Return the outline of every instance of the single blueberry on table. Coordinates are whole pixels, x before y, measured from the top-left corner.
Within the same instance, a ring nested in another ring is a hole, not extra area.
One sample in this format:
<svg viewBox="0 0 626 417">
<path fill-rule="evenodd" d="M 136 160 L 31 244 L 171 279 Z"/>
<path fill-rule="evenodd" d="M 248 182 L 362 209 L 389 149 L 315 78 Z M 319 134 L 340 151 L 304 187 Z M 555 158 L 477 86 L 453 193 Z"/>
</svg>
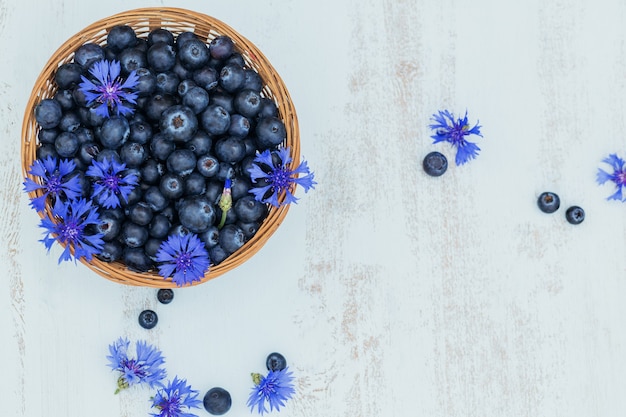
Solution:
<svg viewBox="0 0 626 417">
<path fill-rule="evenodd" d="M 229 411 L 232 404 L 232 400 L 229 392 L 224 389 L 220 387 L 215 387 L 208 390 L 203 399 L 203 404 L 206 411 L 213 415 L 222 415 Z"/>
<path fill-rule="evenodd" d="M 140 326 L 146 329 L 152 329 L 157 325 L 158 321 L 158 317 L 155 311 L 149 310 L 144 310 L 139 314 L 138 321 Z"/>
<path fill-rule="evenodd" d="M 560 200 L 559 196 L 555 193 L 551 192 L 544 192 L 539 195 L 537 202 L 539 208 L 542 212 L 547 213 L 553 213 L 559 209 L 560 205 Z"/>
<path fill-rule="evenodd" d="M 273 371 L 281 371 L 287 367 L 287 362 L 284 356 L 277 352 L 272 352 L 267 356 L 266 361 L 266 366 L 268 370 Z"/>
<path fill-rule="evenodd" d="M 585 212 L 581 207 L 577 206 L 570 206 L 566 211 L 566 220 L 571 224 L 575 225 L 579 224 L 583 222 L 585 218 Z"/>
<path fill-rule="evenodd" d="M 164 304 L 168 304 L 171 303 L 174 297 L 174 293 L 172 289 L 159 289 L 157 292 L 157 299 L 160 303 Z"/>
<path fill-rule="evenodd" d="M 448 166 L 447 158 L 442 154 L 438 152 L 434 151 L 427 154 L 423 161 L 423 168 L 426 173 L 431 176 L 436 177 L 443 175 L 446 171 Z"/>
</svg>

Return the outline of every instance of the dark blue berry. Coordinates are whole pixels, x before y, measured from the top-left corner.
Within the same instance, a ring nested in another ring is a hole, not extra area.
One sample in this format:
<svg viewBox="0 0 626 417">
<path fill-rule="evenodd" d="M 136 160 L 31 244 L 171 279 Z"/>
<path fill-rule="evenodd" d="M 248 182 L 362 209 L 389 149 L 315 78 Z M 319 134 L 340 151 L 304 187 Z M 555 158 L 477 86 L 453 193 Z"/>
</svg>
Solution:
<svg viewBox="0 0 626 417">
<path fill-rule="evenodd" d="M 122 261 L 130 270 L 138 272 L 145 272 L 150 270 L 154 265 L 153 261 L 147 256 L 142 248 L 136 248 L 128 247 L 123 250 Z"/>
<path fill-rule="evenodd" d="M 47 158 L 48 157 L 58 158 L 59 156 L 57 152 L 56 151 L 54 144 L 45 144 L 45 143 L 36 148 L 36 155 L 37 159 L 41 159 L 42 160 Z"/>
<path fill-rule="evenodd" d="M 69 89 L 81 83 L 82 81 L 81 76 L 82 70 L 81 66 L 73 62 L 65 63 L 59 66 L 55 73 L 55 81 L 60 90 Z"/>
<path fill-rule="evenodd" d="M 122 257 L 123 251 L 123 246 L 119 242 L 115 241 L 108 241 L 103 244 L 102 249 L 95 255 L 98 259 L 104 262 L 113 262 L 118 260 Z"/>
<path fill-rule="evenodd" d="M 172 289 L 159 289 L 157 292 L 157 299 L 160 303 L 164 304 L 168 304 L 172 302 L 174 297 L 174 293 Z"/>
<path fill-rule="evenodd" d="M 155 134 L 150 144 L 150 152 L 152 156 L 158 160 L 166 161 L 170 154 L 176 149 L 176 145 L 169 136 L 161 132 Z"/>
<path fill-rule="evenodd" d="M 38 105 L 35 108 L 35 121 L 44 129 L 56 128 L 59 124 L 63 115 L 62 107 L 58 101 L 52 98 L 47 98 L 40 101 Z"/>
<path fill-rule="evenodd" d="M 185 183 L 184 187 L 186 196 L 192 196 L 199 195 L 203 194 L 206 190 L 206 178 L 198 172 L 194 171 L 189 174 L 185 179 Z"/>
<path fill-rule="evenodd" d="M 256 118 L 260 111 L 262 106 L 261 96 L 258 92 L 251 89 L 244 89 L 239 92 L 235 95 L 233 103 L 236 111 L 242 115 L 252 120 Z"/>
<path fill-rule="evenodd" d="M 177 87 L 177 93 L 180 97 L 184 97 L 191 88 L 197 86 L 195 82 L 193 80 L 189 79 L 185 79 L 181 81 Z"/>
<path fill-rule="evenodd" d="M 182 104 L 192 109 L 195 114 L 198 114 L 205 110 L 209 103 L 209 95 L 205 89 L 198 86 L 194 86 L 183 96 L 182 100 Z"/>
<path fill-rule="evenodd" d="M 121 242 L 127 246 L 133 248 L 138 248 L 144 245 L 149 237 L 149 235 L 147 227 L 139 225 L 129 221 L 126 221 L 122 226 L 120 234 Z"/>
<path fill-rule="evenodd" d="M 245 237 L 243 232 L 237 225 L 233 224 L 227 224 L 220 230 L 219 237 L 219 245 L 228 253 L 233 253 L 240 248 L 245 242 Z"/>
<path fill-rule="evenodd" d="M 178 199 L 184 195 L 184 180 L 180 176 L 170 172 L 166 172 L 162 177 L 160 182 L 159 189 L 164 196 L 169 199 L 172 200 Z"/>
<path fill-rule="evenodd" d="M 221 135 L 227 132 L 230 125 L 230 115 L 223 106 L 215 104 L 209 104 L 205 110 L 200 115 L 201 124 L 205 131 L 210 135 Z"/>
<path fill-rule="evenodd" d="M 215 69 L 208 66 L 198 69 L 193 72 L 193 79 L 197 86 L 201 87 L 207 91 L 211 91 L 215 89 L 218 85 L 218 80 L 219 74 Z"/>
<path fill-rule="evenodd" d="M 169 94 L 173 95 L 178 93 L 178 88 L 180 81 L 179 77 L 175 72 L 171 71 L 156 73 L 156 92 L 162 94 Z"/>
<path fill-rule="evenodd" d="M 153 217 L 153 212 L 148 203 L 141 201 L 131 206 L 127 207 L 126 212 L 127 218 L 134 223 L 141 226 L 145 226 L 149 224 Z"/>
<path fill-rule="evenodd" d="M 169 199 L 161 192 L 160 187 L 156 186 L 149 186 L 144 192 L 143 198 L 144 200 L 154 212 L 163 212 L 169 205 Z"/>
<path fill-rule="evenodd" d="M 151 69 L 158 73 L 168 71 L 172 69 L 176 62 L 176 55 L 173 46 L 165 42 L 158 42 L 150 46 L 147 52 L 147 57 L 148 63 Z"/>
<path fill-rule="evenodd" d="M 263 86 L 263 82 L 261 76 L 257 72 L 250 68 L 244 68 L 244 84 L 242 85 L 242 89 L 250 89 L 258 93 L 262 90 Z"/>
<path fill-rule="evenodd" d="M 157 260 L 157 254 L 163 241 L 162 239 L 150 238 L 146 241 L 146 242 L 143 247 L 143 249 L 145 253 L 151 260 L 156 262 Z"/>
<path fill-rule="evenodd" d="M 175 47 L 179 50 L 181 49 L 186 42 L 195 39 L 197 39 L 197 35 L 193 32 L 187 31 L 183 31 L 176 36 L 175 43 Z"/>
<path fill-rule="evenodd" d="M 253 237 L 259 229 L 260 223 L 256 222 L 245 223 L 239 221 L 235 223 L 242 231 L 244 234 L 244 236 L 247 240 Z"/>
<path fill-rule="evenodd" d="M 278 117 L 264 117 L 259 120 L 255 130 L 257 138 L 257 142 L 260 148 L 263 149 L 271 148 L 278 145 L 284 141 L 286 137 L 286 129 L 284 123 Z"/>
<path fill-rule="evenodd" d="M 434 151 L 427 154 L 423 161 L 423 168 L 426 173 L 431 176 L 436 177 L 443 175 L 446 171 L 448 166 L 447 158 L 442 154 L 438 152 Z"/>
<path fill-rule="evenodd" d="M 245 223 L 253 222 L 257 221 L 263 217 L 266 213 L 266 205 L 256 200 L 253 195 L 247 195 L 238 199 L 233 206 L 233 209 L 239 220 Z"/>
<path fill-rule="evenodd" d="M 219 229 L 215 226 L 210 226 L 207 230 L 197 235 L 200 239 L 205 245 L 206 249 L 213 247 L 219 243 Z"/>
<path fill-rule="evenodd" d="M 54 96 L 54 100 L 58 101 L 64 111 L 70 110 L 74 108 L 76 104 L 73 97 L 73 92 L 68 89 L 63 90 L 58 90 Z"/>
<path fill-rule="evenodd" d="M 137 48 L 129 47 L 120 52 L 118 56 L 122 73 L 129 74 L 133 71 L 137 71 L 141 68 L 146 68 L 148 65 L 147 60 L 146 53 Z"/>
<path fill-rule="evenodd" d="M 137 42 L 137 37 L 135 32 L 133 28 L 127 25 L 117 25 L 112 27 L 109 31 L 107 35 L 107 46 L 115 52 L 119 52 L 129 47 L 134 46 Z"/>
<path fill-rule="evenodd" d="M 171 227 L 171 223 L 169 219 L 165 216 L 161 214 L 156 214 L 152 219 L 148 227 L 149 235 L 154 238 L 163 239 L 166 237 Z"/>
<path fill-rule="evenodd" d="M 195 154 L 191 150 L 183 148 L 174 150 L 168 157 L 166 161 L 166 166 L 169 172 L 179 175 L 184 177 L 188 175 L 195 169 L 197 160 Z"/>
<path fill-rule="evenodd" d="M 222 248 L 220 244 L 218 244 L 208 248 L 209 258 L 210 259 L 212 264 L 217 265 L 227 259 L 230 254 Z"/>
<path fill-rule="evenodd" d="M 182 66 L 190 70 L 195 70 L 207 65 L 210 57 L 209 50 L 206 44 L 197 38 L 191 38 L 178 47 L 178 57 Z"/>
<path fill-rule="evenodd" d="M 74 62 L 80 65 L 83 69 L 88 70 L 93 63 L 101 60 L 105 59 L 105 52 L 103 48 L 99 45 L 95 43 L 85 43 L 80 46 L 75 52 L 74 57 Z"/>
<path fill-rule="evenodd" d="M 126 142 L 130 134 L 130 126 L 128 120 L 122 116 L 112 116 L 104 121 L 100 130 L 100 141 L 104 147 L 111 149 L 116 149 Z"/>
<path fill-rule="evenodd" d="M 198 130 L 191 140 L 185 143 L 185 147 L 193 152 L 198 157 L 207 154 L 210 150 L 212 146 L 212 138 L 203 130 Z"/>
<path fill-rule="evenodd" d="M 215 37 L 210 43 L 209 46 L 209 50 L 212 57 L 219 60 L 224 60 L 229 57 L 234 53 L 235 49 L 233 40 L 229 37 L 224 35 Z"/>
<path fill-rule="evenodd" d="M 198 129 L 198 120 L 193 110 L 187 106 L 181 105 L 174 105 L 162 112 L 159 124 L 162 132 L 172 138 L 176 141 L 185 142 L 191 139 Z"/>
<path fill-rule="evenodd" d="M 267 356 L 266 361 L 266 366 L 268 370 L 273 371 L 281 371 L 287 367 L 287 362 L 284 356 L 277 352 L 272 352 Z"/>
<path fill-rule="evenodd" d="M 215 144 L 215 155 L 219 160 L 223 162 L 234 163 L 241 161 L 245 157 L 245 153 L 246 149 L 244 144 L 240 138 L 233 136 L 229 136 L 218 140 Z"/>
<path fill-rule="evenodd" d="M 121 159 L 118 152 L 116 150 L 110 149 L 101 149 L 99 153 L 95 156 L 96 161 L 101 162 L 105 159 L 110 162 L 110 161 L 114 161 L 118 163 L 122 163 Z"/>
<path fill-rule="evenodd" d="M 93 142 L 87 142 L 82 144 L 81 144 L 78 152 L 78 156 L 84 164 L 89 165 L 98 154 L 100 151 L 100 147 L 97 143 Z"/>
<path fill-rule="evenodd" d="M 103 234 L 102 239 L 105 241 L 112 241 L 120 234 L 121 228 L 122 223 L 118 213 L 117 215 L 116 212 L 108 209 L 100 211 L 99 217 L 99 221 L 96 225 L 97 232 Z"/>
<path fill-rule="evenodd" d="M 223 66 L 219 74 L 218 80 L 221 87 L 227 92 L 232 93 L 240 89 L 243 85 L 245 81 L 245 73 L 243 67 L 236 64 L 231 63 Z"/>
<path fill-rule="evenodd" d="M 128 168 L 134 168 L 139 167 L 145 162 L 148 157 L 148 152 L 142 144 L 130 141 L 123 144 L 119 152 L 121 160 L 125 163 Z"/>
<path fill-rule="evenodd" d="M 68 158 L 72 157 L 77 154 L 80 146 L 77 136 L 71 132 L 62 132 L 55 138 L 55 148 L 58 155 L 64 158 Z"/>
<path fill-rule="evenodd" d="M 74 111 L 66 111 L 63 115 L 59 123 L 58 128 L 62 131 L 71 132 L 75 132 L 81 125 L 81 121 L 80 117 L 78 113 Z"/>
<path fill-rule="evenodd" d="M 159 121 L 163 112 L 167 109 L 174 105 L 179 104 L 178 103 L 175 97 L 169 94 L 154 94 L 148 98 L 144 106 L 144 111 L 147 117 L 151 120 L 155 121 Z"/>
<path fill-rule="evenodd" d="M 233 137 L 236 137 L 241 139 L 245 138 L 248 134 L 250 129 L 250 122 L 248 118 L 240 114 L 231 114 L 231 123 L 227 133 Z"/>
<path fill-rule="evenodd" d="M 178 208 L 178 217 L 182 225 L 194 233 L 200 233 L 208 229 L 214 223 L 216 216 L 214 205 L 209 202 L 206 198 L 200 197 L 190 197 L 181 201 Z"/>
<path fill-rule="evenodd" d="M 230 180 L 232 180 L 231 185 L 231 192 L 233 200 L 235 201 L 245 196 L 250 195 L 249 191 L 252 186 L 251 181 L 246 177 L 241 175 L 237 175 Z"/>
<path fill-rule="evenodd" d="M 150 310 L 144 310 L 139 314 L 138 321 L 140 326 L 146 329 L 152 329 L 157 325 L 158 321 L 158 316 L 154 311 Z"/>
<path fill-rule="evenodd" d="M 542 212 L 547 213 L 552 213 L 558 210 L 560 206 L 560 200 L 559 196 L 555 193 L 551 192 L 544 192 L 539 195 L 537 202 L 539 208 Z"/>
<path fill-rule="evenodd" d="M 136 74 L 138 77 L 138 83 L 135 89 L 139 96 L 140 97 L 148 97 L 154 94 L 156 90 L 156 76 L 150 69 L 146 68 L 140 68 L 136 70 Z"/>
<path fill-rule="evenodd" d="M 232 404 L 232 400 L 229 392 L 224 389 L 220 387 L 215 387 L 208 390 L 203 399 L 203 404 L 206 411 L 213 415 L 222 415 L 229 411 Z"/>
<path fill-rule="evenodd" d="M 152 137 L 152 128 L 149 122 L 138 120 L 130 122 L 130 129 L 129 140 L 141 144 L 148 144 L 148 143 Z"/>
<path fill-rule="evenodd" d="M 155 28 L 149 32 L 147 37 L 148 47 L 158 42 L 164 42 L 170 45 L 174 45 L 175 41 L 175 38 L 172 32 L 164 28 Z"/>
<path fill-rule="evenodd" d="M 227 113 L 231 114 L 235 112 L 233 102 L 233 96 L 227 93 L 219 91 L 215 91 L 210 94 L 210 100 L 209 104 L 212 105 L 212 104 L 221 106 Z"/>
<path fill-rule="evenodd" d="M 566 211 L 566 220 L 571 224 L 575 225 L 579 224 L 583 222 L 585 218 L 585 212 L 581 207 L 577 206 L 570 206 Z"/>
<path fill-rule="evenodd" d="M 164 171 L 163 165 L 154 159 L 149 159 L 141 166 L 140 171 L 141 177 L 144 184 L 152 185 L 160 183 L 160 178 Z"/>
</svg>

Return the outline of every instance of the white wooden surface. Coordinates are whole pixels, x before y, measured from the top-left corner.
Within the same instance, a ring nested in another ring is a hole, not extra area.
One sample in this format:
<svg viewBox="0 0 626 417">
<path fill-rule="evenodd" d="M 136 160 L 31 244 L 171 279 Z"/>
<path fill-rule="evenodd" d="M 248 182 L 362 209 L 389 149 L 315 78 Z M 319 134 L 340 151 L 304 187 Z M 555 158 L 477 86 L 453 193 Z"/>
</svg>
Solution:
<svg viewBox="0 0 626 417">
<path fill-rule="evenodd" d="M 0 411 L 6 417 L 146 416 L 150 390 L 135 389 L 113 396 L 115 376 L 106 366 L 107 345 L 120 336 L 154 342 L 166 356 L 169 374 L 184 377 L 202 394 L 215 385 L 229 389 L 234 401 L 230 416 L 250 415 L 245 403 L 251 385 L 249 372 L 263 371 L 265 355 L 274 350 L 284 353 L 297 376 L 297 396 L 279 413 L 285 417 L 342 416 L 516 417 L 557 416 L 618 417 L 626 414 L 626 261 L 625 204 L 604 199 L 613 191 L 594 182 L 601 159 L 613 152 L 626 158 L 626 27 L 626 3 L 620 0 L 531 0 L 527 1 L 457 0 L 180 1 L 169 3 L 154 1 L 0 0 L 0 261 L 2 277 L 0 288 Z M 162 5 L 193 9 L 224 20 L 257 45 L 273 63 L 292 94 L 300 120 L 302 153 L 314 170 L 318 186 L 291 209 L 283 225 L 254 258 L 236 270 L 201 286 L 177 291 L 172 305 L 157 304 L 154 289 L 126 287 L 107 281 L 80 265 L 57 265 L 58 250 L 46 256 L 35 216 L 22 192 L 19 147 L 24 106 L 43 64 L 64 41 L 91 22 L 127 9 Z M 452 166 L 442 178 L 427 177 L 420 168 L 423 155 L 437 148 L 453 159 L 451 148 L 430 144 L 428 125 L 431 114 L 444 107 L 482 123 L 481 156 L 463 167 Z M 564 207 L 552 216 L 536 209 L 536 196 L 545 189 L 559 193 Z M 135 317 L 147 306 L 158 312 L 160 323 L 152 332 L 139 328 Z M 563 210 L 574 203 L 586 208 L 587 218 L 579 227 L 566 224 Z"/>
</svg>

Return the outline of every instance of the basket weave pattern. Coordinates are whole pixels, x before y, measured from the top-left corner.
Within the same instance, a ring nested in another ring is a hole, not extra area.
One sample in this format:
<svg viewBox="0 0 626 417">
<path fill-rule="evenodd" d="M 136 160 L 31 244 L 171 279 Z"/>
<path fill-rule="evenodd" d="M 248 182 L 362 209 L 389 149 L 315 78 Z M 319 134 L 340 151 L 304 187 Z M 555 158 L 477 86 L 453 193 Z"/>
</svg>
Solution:
<svg viewBox="0 0 626 417">
<path fill-rule="evenodd" d="M 36 81 L 26 107 L 22 130 L 21 154 L 23 175 L 28 176 L 27 171 L 36 158 L 36 152 L 39 145 L 37 138 L 39 127 L 35 119 L 34 110 L 36 106 L 42 99 L 53 97 L 58 89 L 54 81 L 54 75 L 58 67 L 73 60 L 74 52 L 84 43 L 95 43 L 105 46 L 108 31 L 114 26 L 123 24 L 132 27 L 140 38 L 146 38 L 152 29 L 163 28 L 169 30 L 175 35 L 185 31 L 193 32 L 202 40 L 209 44 L 216 36 L 227 35 L 234 41 L 237 52 L 241 53 L 247 66 L 257 71 L 264 82 L 262 95 L 275 101 L 278 108 L 279 116 L 285 124 L 287 134 L 283 146 L 289 147 L 293 164 L 297 164 L 300 158 L 300 148 L 298 122 L 295 110 L 290 96 L 283 82 L 268 60 L 257 47 L 226 24 L 210 16 L 184 9 L 174 8 L 143 8 L 128 11 L 105 18 L 88 26 L 67 41 L 54 53 L 45 66 Z M 279 226 L 287 213 L 289 204 L 278 208 L 271 206 L 257 233 L 238 250 L 218 265 L 212 265 L 201 281 L 195 281 L 192 285 L 198 285 L 223 274 L 237 267 L 253 256 L 266 242 Z M 89 262 L 79 260 L 101 276 L 115 282 L 128 285 L 162 288 L 172 288 L 176 287 L 171 278 L 165 279 L 153 271 L 141 273 L 129 270 L 122 262 L 107 263 L 94 258 Z M 50 214 L 49 204 L 44 213 L 39 213 L 42 217 Z M 278 200 L 284 201 L 284 194 Z M 34 192 L 31 197 L 39 195 Z M 38 179 L 30 176 L 34 180 Z"/>
</svg>

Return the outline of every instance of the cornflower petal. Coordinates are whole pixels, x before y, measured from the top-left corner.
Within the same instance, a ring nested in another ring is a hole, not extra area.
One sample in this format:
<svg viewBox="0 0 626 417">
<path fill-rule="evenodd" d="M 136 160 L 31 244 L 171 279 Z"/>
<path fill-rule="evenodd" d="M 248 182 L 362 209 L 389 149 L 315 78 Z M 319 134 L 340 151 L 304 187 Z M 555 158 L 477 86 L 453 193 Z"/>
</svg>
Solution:
<svg viewBox="0 0 626 417">
<path fill-rule="evenodd" d="M 112 61 L 102 60 L 94 63 L 90 70 L 91 75 L 96 79 L 91 80 L 81 75 L 82 83 L 78 86 L 85 96 L 88 106 L 95 105 L 95 110 L 97 114 L 105 117 L 110 117 L 111 112 L 121 115 L 132 114 L 135 110 L 128 104 L 135 104 L 138 94 L 135 90 L 139 80 L 139 78 L 134 70 L 123 81 L 120 76 L 121 70 L 121 65 L 119 61 L 114 60 Z"/>
<path fill-rule="evenodd" d="M 258 413 L 262 415 L 268 411 L 265 403 L 269 404 L 269 411 L 279 411 L 281 407 L 284 407 L 287 400 L 291 398 L 295 392 L 293 384 L 293 374 L 288 368 L 278 371 L 270 371 L 265 377 L 261 377 L 259 383 L 252 388 L 247 404 L 252 410 L 256 407 Z"/>
<path fill-rule="evenodd" d="M 78 177 L 71 175 L 76 168 L 74 161 L 70 160 L 59 160 L 49 156 L 43 160 L 36 159 L 31 165 L 28 172 L 29 175 L 39 178 L 39 183 L 28 177 L 25 178 L 23 184 L 25 192 L 29 193 L 42 190 L 43 194 L 36 197 L 31 197 L 30 205 L 37 211 L 43 211 L 45 208 L 45 203 L 50 196 L 55 200 L 60 197 L 72 200 L 76 199 L 80 196 L 82 191 Z"/>
<path fill-rule="evenodd" d="M 127 201 L 130 194 L 138 184 L 138 177 L 133 173 L 129 174 L 125 174 L 126 165 L 113 160 L 109 161 L 106 157 L 100 162 L 94 159 L 86 172 L 86 176 L 91 177 L 93 181 L 92 199 L 105 208 L 115 208 L 121 206 L 121 200 Z"/>
<path fill-rule="evenodd" d="M 144 341 L 136 341 L 135 348 L 136 357 L 131 357 L 128 352 L 130 344 L 128 338 L 119 338 L 109 346 L 108 365 L 114 371 L 118 371 L 120 375 L 118 379 L 118 389 L 116 393 L 125 388 L 138 384 L 147 384 L 151 387 L 159 386 L 163 386 L 162 381 L 166 376 L 166 372 L 163 366 L 165 361 L 160 351 L 153 346 Z"/>
<path fill-rule="evenodd" d="M 199 392 L 192 389 L 185 379 L 179 379 L 176 375 L 173 380 L 166 385 L 159 389 L 152 399 L 152 407 L 160 411 L 150 414 L 155 417 L 198 417 L 194 414 L 189 412 L 191 408 L 199 408 L 202 401 L 197 399 Z"/>
<path fill-rule="evenodd" d="M 601 185 L 609 181 L 613 182 L 617 190 L 606 199 L 608 200 L 615 200 L 626 201 L 626 197 L 623 192 L 624 187 L 626 187 L 626 170 L 624 167 L 625 161 L 616 154 L 611 154 L 602 160 L 603 163 L 610 165 L 614 172 L 610 173 L 599 168 L 596 175 L 596 181 Z"/>
<path fill-rule="evenodd" d="M 430 129 L 435 133 L 431 136 L 434 144 L 441 142 L 447 142 L 457 149 L 455 160 L 456 165 L 462 165 L 477 157 L 480 149 L 476 144 L 467 140 L 466 136 L 474 135 L 483 137 L 480 131 L 481 127 L 478 122 L 471 128 L 468 122 L 467 110 L 463 118 L 455 118 L 454 114 L 447 110 L 440 111 L 436 114 L 433 114 L 431 119 L 434 123 L 429 125 Z"/>
<path fill-rule="evenodd" d="M 191 233 L 183 236 L 176 234 L 170 235 L 166 241 L 163 241 L 156 255 L 159 270 L 159 274 L 165 278 L 171 277 L 178 287 L 185 285 L 201 280 L 208 269 L 210 265 L 209 255 L 203 243 L 196 234 Z"/>
</svg>

